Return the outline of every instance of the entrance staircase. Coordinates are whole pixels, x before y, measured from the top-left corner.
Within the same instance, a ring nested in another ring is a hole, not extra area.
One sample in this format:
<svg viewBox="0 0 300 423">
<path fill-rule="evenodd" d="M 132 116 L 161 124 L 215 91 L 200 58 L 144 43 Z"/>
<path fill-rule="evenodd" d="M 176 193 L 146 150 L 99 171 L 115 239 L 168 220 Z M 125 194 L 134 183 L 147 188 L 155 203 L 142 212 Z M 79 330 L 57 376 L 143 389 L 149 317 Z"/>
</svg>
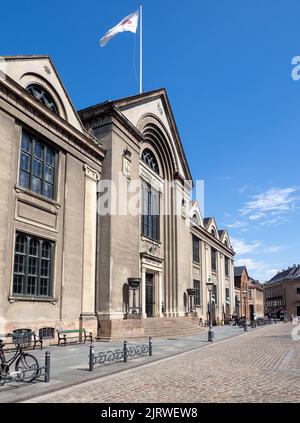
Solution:
<svg viewBox="0 0 300 423">
<path fill-rule="evenodd" d="M 146 337 L 158 337 L 167 338 L 181 336 L 186 336 L 196 334 L 200 332 L 203 332 L 204 328 L 199 325 L 199 317 L 167 317 L 161 318 L 155 317 L 153 318 L 149 318 L 144 320 L 144 332 Z"/>
</svg>

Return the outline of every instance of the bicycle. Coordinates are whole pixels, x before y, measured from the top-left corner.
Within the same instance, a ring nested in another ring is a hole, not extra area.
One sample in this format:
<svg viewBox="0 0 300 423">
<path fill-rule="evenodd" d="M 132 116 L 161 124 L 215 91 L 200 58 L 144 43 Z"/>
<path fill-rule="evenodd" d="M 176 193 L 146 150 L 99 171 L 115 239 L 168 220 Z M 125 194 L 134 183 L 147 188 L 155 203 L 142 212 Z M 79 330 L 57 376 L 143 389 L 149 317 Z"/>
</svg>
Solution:
<svg viewBox="0 0 300 423">
<path fill-rule="evenodd" d="M 7 360 L 5 356 L 4 347 L 5 345 L 2 339 L 0 339 L 0 384 L 2 384 L 2 379 L 4 380 L 3 384 L 7 378 L 11 378 L 10 368 L 15 362 L 15 371 L 17 375 L 17 381 L 22 381 L 28 383 L 32 382 L 39 376 L 40 372 L 40 368 L 38 360 L 34 356 L 23 351 L 22 343 L 22 339 L 17 338 L 13 338 L 14 342 L 16 346 L 16 350 L 14 356 Z"/>
</svg>

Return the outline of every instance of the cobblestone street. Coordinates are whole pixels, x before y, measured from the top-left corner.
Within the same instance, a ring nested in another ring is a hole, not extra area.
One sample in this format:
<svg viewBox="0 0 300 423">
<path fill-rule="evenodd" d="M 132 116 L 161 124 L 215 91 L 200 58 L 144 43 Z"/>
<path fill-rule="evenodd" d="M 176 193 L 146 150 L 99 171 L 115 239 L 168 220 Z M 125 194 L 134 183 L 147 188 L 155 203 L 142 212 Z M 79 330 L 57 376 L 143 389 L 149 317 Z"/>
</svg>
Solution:
<svg viewBox="0 0 300 423">
<path fill-rule="evenodd" d="M 117 402 L 143 402 L 147 403 L 156 402 L 172 403 L 177 402 L 300 402 L 300 341 L 292 341 L 291 332 L 294 327 L 289 323 L 268 326 L 256 331 L 215 344 L 156 362 L 97 380 L 36 398 L 27 402 L 51 402 L 56 403 L 63 402 L 104 402 L 108 403 Z"/>
</svg>

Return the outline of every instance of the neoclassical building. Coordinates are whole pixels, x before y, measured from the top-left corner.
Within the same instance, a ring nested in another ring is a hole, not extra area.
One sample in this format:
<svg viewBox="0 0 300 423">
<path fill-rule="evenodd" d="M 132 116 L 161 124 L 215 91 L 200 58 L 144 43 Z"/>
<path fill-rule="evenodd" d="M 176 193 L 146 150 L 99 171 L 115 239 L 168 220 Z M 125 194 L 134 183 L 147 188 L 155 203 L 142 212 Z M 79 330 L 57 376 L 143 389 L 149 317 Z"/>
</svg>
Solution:
<svg viewBox="0 0 300 423">
<path fill-rule="evenodd" d="M 102 103 L 76 112 L 51 60 L 46 56 L 14 56 L 0 62 L 0 220 L 1 224 L 0 249 L 0 317 L 6 332 L 24 326 L 37 330 L 42 327 L 67 328 L 85 327 L 101 337 L 143 336 L 156 331 L 153 322 L 175 324 L 191 322 L 208 319 L 208 294 L 206 284 L 210 277 L 214 284 L 213 305 L 213 321 L 226 321 L 234 310 L 234 279 L 233 262 L 234 254 L 227 231 L 218 229 L 215 220 L 202 218 L 197 202 L 191 202 L 190 194 L 193 182 L 166 91 L 162 89 L 120 100 Z"/>
</svg>

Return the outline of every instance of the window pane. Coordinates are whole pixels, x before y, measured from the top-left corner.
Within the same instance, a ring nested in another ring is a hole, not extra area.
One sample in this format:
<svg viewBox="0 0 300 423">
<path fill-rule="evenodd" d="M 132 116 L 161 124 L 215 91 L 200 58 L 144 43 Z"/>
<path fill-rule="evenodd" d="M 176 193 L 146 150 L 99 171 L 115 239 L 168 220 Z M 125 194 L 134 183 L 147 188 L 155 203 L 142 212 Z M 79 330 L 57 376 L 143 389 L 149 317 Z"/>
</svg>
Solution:
<svg viewBox="0 0 300 423">
<path fill-rule="evenodd" d="M 29 153 L 31 152 L 31 139 L 28 134 L 24 133 L 22 135 L 22 139 L 21 146 L 22 150 L 23 150 Z"/>
<path fill-rule="evenodd" d="M 35 193 L 40 193 L 41 195 L 42 191 L 42 183 L 41 179 L 38 178 L 33 176 L 32 178 L 31 187 L 32 191 L 37 192 Z"/>
<path fill-rule="evenodd" d="M 52 199 L 53 199 L 54 195 L 54 190 L 53 185 L 50 184 L 46 182 L 44 184 L 44 195 L 49 198 Z"/>
<path fill-rule="evenodd" d="M 39 142 L 35 140 L 34 147 L 34 157 L 39 158 L 37 159 L 42 159 L 43 153 L 43 148 L 41 144 Z"/>
<path fill-rule="evenodd" d="M 52 166 L 53 167 L 54 167 L 55 161 L 55 155 L 54 151 L 50 149 L 47 146 L 46 151 L 46 163 Z"/>
<path fill-rule="evenodd" d="M 54 182 L 54 169 L 51 167 L 47 165 L 45 167 L 45 181 L 49 182 L 53 184 Z"/>
<path fill-rule="evenodd" d="M 24 278 L 24 276 L 14 275 L 13 288 L 13 294 L 22 294 L 22 290 L 24 283 L 25 276 Z"/>
<path fill-rule="evenodd" d="M 41 263 L 41 276 L 48 277 L 50 276 L 50 261 L 48 260 L 42 260 Z"/>
<path fill-rule="evenodd" d="M 28 278 L 27 289 L 27 294 L 30 295 L 35 295 L 36 291 L 37 279 L 36 277 L 30 277 Z"/>
<path fill-rule="evenodd" d="M 40 290 L 39 295 L 44 296 L 48 296 L 49 294 L 49 281 L 48 279 L 44 279 L 42 278 L 40 282 Z"/>
<path fill-rule="evenodd" d="M 38 254 L 38 241 L 35 239 L 31 239 L 30 242 L 29 251 L 29 255 L 33 256 L 37 256 Z"/>
<path fill-rule="evenodd" d="M 31 275 L 38 275 L 38 260 L 39 259 L 30 257 L 29 259 L 28 270 L 28 274 Z"/>
<path fill-rule="evenodd" d="M 14 271 L 16 273 L 24 273 L 25 271 L 25 256 L 21 255 L 17 255 L 15 256 Z"/>
<path fill-rule="evenodd" d="M 29 188 L 29 174 L 24 172 L 24 171 L 21 170 L 20 172 L 19 179 L 19 185 L 24 188 Z"/>
<path fill-rule="evenodd" d="M 50 258 L 51 248 L 51 247 L 50 243 L 47 242 L 43 242 L 42 247 L 42 257 L 45 258 Z"/>
<path fill-rule="evenodd" d="M 30 170 L 30 156 L 27 154 L 22 152 L 21 155 L 20 164 L 20 168 L 25 171 L 29 172 Z"/>
<path fill-rule="evenodd" d="M 16 238 L 16 252 L 21 253 L 25 253 L 25 246 L 26 238 L 22 235 L 17 235 Z"/>
<path fill-rule="evenodd" d="M 41 178 L 42 178 L 42 162 L 36 159 L 34 159 L 33 162 L 33 175 L 38 177 Z"/>
</svg>

